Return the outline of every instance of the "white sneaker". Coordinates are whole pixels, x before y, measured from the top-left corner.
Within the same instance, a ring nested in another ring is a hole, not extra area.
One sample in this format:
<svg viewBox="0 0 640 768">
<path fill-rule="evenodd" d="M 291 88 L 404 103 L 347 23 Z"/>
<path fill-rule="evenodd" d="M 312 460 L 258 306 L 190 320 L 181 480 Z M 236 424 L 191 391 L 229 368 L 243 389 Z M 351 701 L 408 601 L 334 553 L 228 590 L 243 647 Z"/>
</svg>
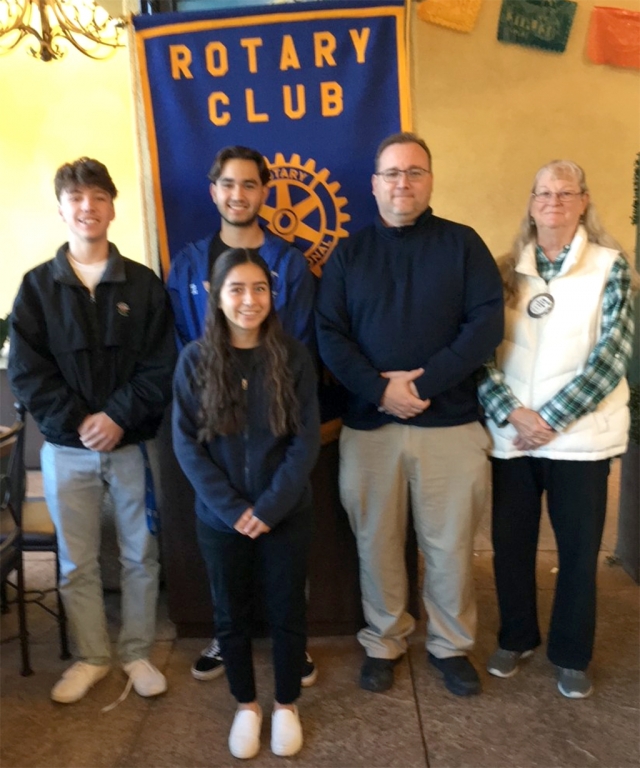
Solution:
<svg viewBox="0 0 640 768">
<path fill-rule="evenodd" d="M 249 709 L 238 709 L 235 715 L 228 739 L 229 750 L 234 757 L 242 759 L 248 759 L 252 758 L 258 754 L 260 747 L 260 736 L 262 721 L 262 711 L 259 709 L 258 713 Z"/>
<path fill-rule="evenodd" d="M 303 744 L 303 735 L 297 707 L 294 707 L 294 711 L 287 709 L 278 709 L 273 711 L 272 718 L 271 749 L 274 754 L 280 756 L 291 756 L 299 752 Z"/>
<path fill-rule="evenodd" d="M 164 693 L 167 689 L 167 682 L 165 676 L 154 666 L 150 663 L 148 659 L 137 659 L 123 665 L 123 669 L 130 679 L 134 689 L 140 696 L 149 697 L 155 696 Z"/>
<path fill-rule="evenodd" d="M 93 686 L 107 675 L 110 669 L 110 665 L 94 665 L 79 661 L 68 668 L 52 689 L 50 695 L 52 700 L 61 703 L 73 703 L 82 699 Z"/>
</svg>

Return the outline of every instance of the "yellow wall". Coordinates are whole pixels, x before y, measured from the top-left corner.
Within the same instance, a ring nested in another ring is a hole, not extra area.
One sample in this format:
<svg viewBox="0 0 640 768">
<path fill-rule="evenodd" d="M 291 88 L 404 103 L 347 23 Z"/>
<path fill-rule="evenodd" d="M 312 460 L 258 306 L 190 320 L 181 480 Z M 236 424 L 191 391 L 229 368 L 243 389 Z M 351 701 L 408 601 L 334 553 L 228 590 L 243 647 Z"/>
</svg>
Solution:
<svg viewBox="0 0 640 768">
<path fill-rule="evenodd" d="M 585 167 L 595 201 L 609 230 L 630 250 L 635 240 L 630 218 L 633 162 L 640 143 L 640 72 L 593 65 L 583 55 L 591 7 L 606 4 L 640 10 L 640 0 L 580 0 L 567 50 L 562 56 L 496 42 L 500 0 L 485 0 L 474 33 L 462 34 L 413 19 L 413 75 L 415 128 L 426 138 L 434 153 L 435 177 L 434 209 L 438 214 L 469 223 L 481 233 L 495 254 L 507 249 L 523 212 L 534 171 L 553 157 L 568 156 Z M 144 261 L 141 209 L 133 126 L 128 51 L 124 48 L 108 61 L 94 63 L 72 50 L 64 60 L 45 64 L 18 50 L 0 58 L 0 259 L 0 317 L 8 312 L 22 275 L 28 268 L 52 256 L 55 248 L 65 239 L 65 229 L 56 212 L 51 179 L 58 164 L 85 154 L 98 157 L 109 166 L 120 192 L 111 237 L 126 255 Z"/>
<path fill-rule="evenodd" d="M 53 256 L 56 248 L 66 240 L 66 227 L 58 216 L 52 178 L 60 164 L 84 155 L 96 157 L 108 166 L 119 192 L 116 202 L 116 219 L 110 228 L 110 237 L 125 255 L 144 262 L 143 238 L 141 224 L 141 205 L 134 137 L 128 49 L 120 49 L 108 61 L 92 61 L 72 49 L 63 60 L 47 63 L 31 58 L 23 47 L 0 57 L 0 102 L 2 113 L 0 124 L 0 317 L 9 312 L 23 274 L 31 267 Z"/>
<path fill-rule="evenodd" d="M 584 167 L 593 199 L 606 227 L 630 252 L 635 244 L 635 232 L 630 222 L 634 160 L 640 146 L 640 72 L 592 64 L 584 55 L 591 9 L 596 5 L 640 9 L 638 0 L 579 0 L 567 49 L 562 55 L 498 42 L 496 37 L 501 1 L 484 0 L 475 30 L 468 35 L 420 21 L 413 15 L 414 65 L 413 69 L 414 125 L 433 151 L 435 191 L 432 200 L 435 213 L 473 225 L 485 239 L 495 256 L 508 250 L 526 206 L 533 177 L 539 167 L 557 157 L 568 157 Z"/>
</svg>

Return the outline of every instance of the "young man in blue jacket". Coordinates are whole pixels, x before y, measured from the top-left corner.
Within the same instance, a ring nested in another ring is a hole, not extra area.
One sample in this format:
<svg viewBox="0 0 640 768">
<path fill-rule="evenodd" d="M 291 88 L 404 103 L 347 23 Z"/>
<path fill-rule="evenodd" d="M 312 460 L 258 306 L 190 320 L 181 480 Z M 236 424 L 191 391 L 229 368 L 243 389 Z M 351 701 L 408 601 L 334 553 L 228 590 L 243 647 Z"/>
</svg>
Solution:
<svg viewBox="0 0 640 768">
<path fill-rule="evenodd" d="M 361 687 L 380 693 L 393 685 L 394 666 L 404 654 L 415 622 L 407 610 L 407 582 L 404 559 L 409 493 L 417 540 L 426 562 L 423 598 L 428 616 L 426 647 L 429 661 L 443 676 L 448 690 L 461 696 L 480 692 L 480 680 L 467 655 L 475 640 L 476 614 L 472 567 L 474 533 L 485 503 L 488 484 L 488 438 L 479 420 L 475 375 L 503 337 L 502 284 L 494 260 L 480 237 L 469 227 L 434 216 L 429 206 L 433 183 L 431 155 L 423 140 L 408 132 L 388 137 L 378 148 L 372 186 L 380 214 L 375 223 L 347 239 L 328 260 L 320 286 L 317 311 L 318 342 L 322 360 L 348 390 L 348 404 L 340 440 L 340 487 L 342 501 L 357 539 L 364 612 L 367 626 L 357 635 L 367 654 L 360 676 Z"/>
<path fill-rule="evenodd" d="M 11 338 L 8 374 L 14 393 L 32 414 L 45 438 L 41 458 L 45 498 L 56 529 L 60 561 L 60 588 L 80 660 L 70 666 L 50 692 L 54 702 L 74 703 L 109 672 L 111 660 L 99 567 L 100 521 L 105 491 L 113 501 L 122 568 L 122 625 L 118 643 L 119 660 L 138 695 L 153 696 L 166 691 L 166 679 L 148 660 L 154 639 L 159 569 L 156 537 L 147 526 L 146 495 L 148 480 L 145 442 L 154 437 L 171 396 L 171 380 L 176 358 L 174 331 L 168 296 L 160 279 L 147 267 L 123 257 L 106 235 L 115 214 L 113 202 L 118 192 L 104 164 L 86 157 L 59 167 L 54 180 L 60 215 L 68 230 L 68 240 L 53 258 L 25 274 L 11 314 Z"/>
<path fill-rule="evenodd" d="M 173 257 L 167 285 L 174 312 L 179 346 L 183 346 L 202 335 L 209 290 L 209 278 L 216 259 L 228 248 L 256 248 L 271 270 L 274 289 L 273 297 L 274 307 L 285 331 L 314 350 L 314 324 L 313 315 L 315 292 L 314 280 L 303 254 L 296 248 L 260 225 L 258 219 L 259 210 L 268 197 L 270 174 L 265 158 L 256 150 L 241 146 L 228 146 L 218 151 L 208 175 L 210 196 L 220 215 L 221 225 L 219 230 L 198 241 L 189 243 Z M 225 672 L 218 642 L 215 637 L 191 667 L 192 675 L 199 680 L 211 680 Z M 312 685 L 318 674 L 308 654 L 303 676 L 303 686 Z"/>
<path fill-rule="evenodd" d="M 269 193 L 270 174 L 264 157 L 256 150 L 240 146 L 228 146 L 219 151 L 208 174 L 210 195 L 220 215 L 221 225 L 219 230 L 198 241 L 189 243 L 173 257 L 167 285 L 173 306 L 179 343 L 183 346 L 202 335 L 211 270 L 218 256 L 230 247 L 255 248 L 270 268 L 274 284 L 274 306 L 285 331 L 309 346 L 313 345 L 314 331 L 313 326 L 314 280 L 303 254 L 295 247 L 261 226 L 258 221 L 258 214 Z"/>
</svg>

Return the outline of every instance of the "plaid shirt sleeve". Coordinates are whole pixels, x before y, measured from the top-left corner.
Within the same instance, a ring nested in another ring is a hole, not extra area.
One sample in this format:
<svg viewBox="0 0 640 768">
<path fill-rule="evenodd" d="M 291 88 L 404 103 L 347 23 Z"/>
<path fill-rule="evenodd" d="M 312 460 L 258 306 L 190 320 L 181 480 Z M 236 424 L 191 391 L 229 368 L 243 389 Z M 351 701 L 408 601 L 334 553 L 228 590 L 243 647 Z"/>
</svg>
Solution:
<svg viewBox="0 0 640 768">
<path fill-rule="evenodd" d="M 507 418 L 512 411 L 522 405 L 505 382 L 504 375 L 496 366 L 495 358 L 485 364 L 481 379 L 478 384 L 478 396 L 487 416 L 491 418 L 498 426 L 504 426 L 507 422 Z"/>
<path fill-rule="evenodd" d="M 600 339 L 589 356 L 584 369 L 538 410 L 539 414 L 555 429 L 560 431 L 585 414 L 594 411 L 599 403 L 613 390 L 626 373 L 632 350 L 634 326 L 630 268 L 623 256 L 619 255 L 613 265 L 604 290 Z"/>
</svg>

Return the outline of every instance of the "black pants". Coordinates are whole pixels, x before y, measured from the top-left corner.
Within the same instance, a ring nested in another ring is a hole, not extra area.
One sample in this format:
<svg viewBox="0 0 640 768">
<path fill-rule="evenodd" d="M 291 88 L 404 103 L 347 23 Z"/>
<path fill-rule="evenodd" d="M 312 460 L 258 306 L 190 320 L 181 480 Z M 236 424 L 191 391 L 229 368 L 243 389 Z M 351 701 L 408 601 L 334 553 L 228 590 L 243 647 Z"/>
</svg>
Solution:
<svg viewBox="0 0 640 768">
<path fill-rule="evenodd" d="M 312 529 L 312 509 L 306 504 L 297 509 L 277 527 L 253 540 L 236 532 L 221 532 L 210 527 L 198 519 L 196 526 L 199 543 L 215 596 L 214 613 L 217 637 L 219 641 L 231 692 L 239 703 L 252 702 L 256 697 L 251 638 L 252 634 L 254 583 L 256 578 L 262 589 L 273 645 L 273 661 L 275 677 L 275 700 L 282 704 L 291 704 L 300 696 L 300 684 L 306 648 L 306 611 L 305 588 L 308 554 Z"/>
<path fill-rule="evenodd" d="M 610 461 L 569 461 L 522 457 L 508 460 L 492 459 L 493 475 L 493 504 L 492 535 L 494 551 L 494 568 L 501 621 L 498 645 L 506 650 L 523 651 L 535 648 L 541 641 L 538 624 L 536 600 L 536 558 L 543 491 L 547 491 L 547 507 L 557 543 L 559 566 L 547 646 L 548 659 L 557 666 L 580 670 L 586 669 L 592 657 L 596 616 L 596 582 L 597 562 L 606 512 L 607 484 Z"/>
</svg>

